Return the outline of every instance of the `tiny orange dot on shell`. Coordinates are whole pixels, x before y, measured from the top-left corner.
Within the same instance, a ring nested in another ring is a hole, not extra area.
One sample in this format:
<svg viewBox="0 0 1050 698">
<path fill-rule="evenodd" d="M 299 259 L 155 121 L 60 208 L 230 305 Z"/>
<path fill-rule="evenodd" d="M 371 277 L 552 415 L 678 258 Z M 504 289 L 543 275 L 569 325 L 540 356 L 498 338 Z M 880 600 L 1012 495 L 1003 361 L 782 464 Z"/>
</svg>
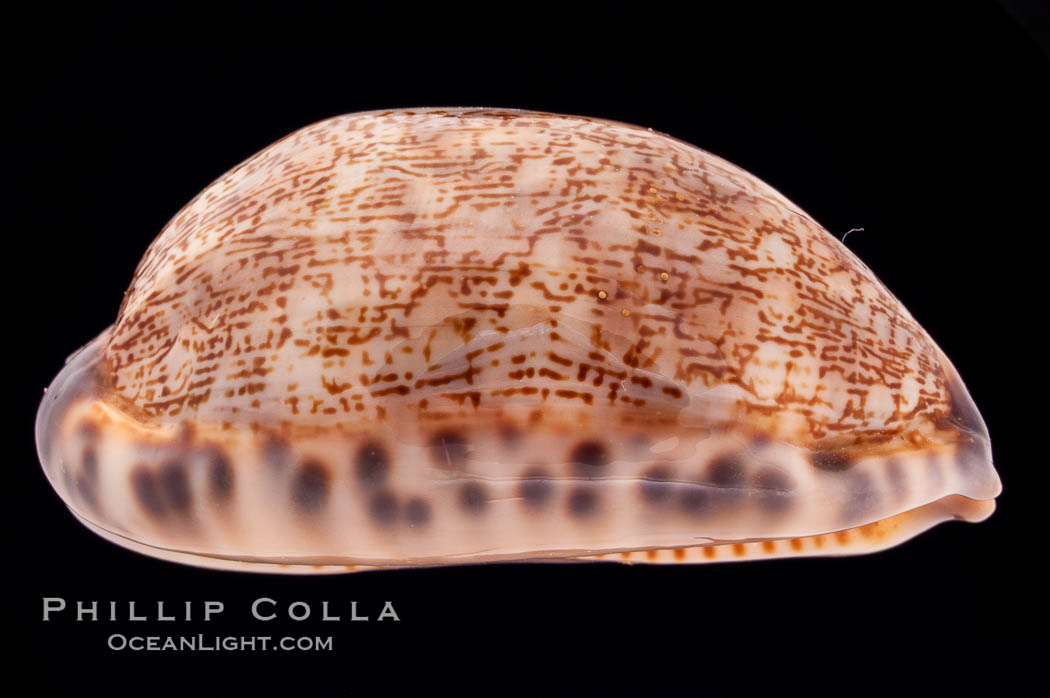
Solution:
<svg viewBox="0 0 1050 698">
<path fill-rule="evenodd" d="M 628 317 L 630 314 L 630 310 L 626 309 L 623 309 L 621 312 L 624 317 Z"/>
<path fill-rule="evenodd" d="M 599 291 L 597 295 L 600 299 L 604 299 L 608 296 L 607 292 L 603 291 Z"/>
<path fill-rule="evenodd" d="M 669 280 L 669 275 L 667 272 L 663 272 L 660 274 L 660 278 L 665 281 Z"/>
</svg>

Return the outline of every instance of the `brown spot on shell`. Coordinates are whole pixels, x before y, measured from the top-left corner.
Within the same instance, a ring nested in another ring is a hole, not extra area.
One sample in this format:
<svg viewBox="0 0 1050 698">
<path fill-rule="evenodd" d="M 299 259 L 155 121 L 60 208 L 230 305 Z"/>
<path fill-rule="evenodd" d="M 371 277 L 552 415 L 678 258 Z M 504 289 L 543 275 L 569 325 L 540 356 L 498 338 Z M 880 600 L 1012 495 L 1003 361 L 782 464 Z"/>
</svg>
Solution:
<svg viewBox="0 0 1050 698">
<path fill-rule="evenodd" d="M 598 495 L 592 488 L 581 486 L 572 490 L 569 494 L 567 502 L 569 513 L 576 518 L 588 518 L 597 513 L 598 507 Z"/>
<path fill-rule="evenodd" d="M 771 466 L 761 468 L 757 471 L 752 482 L 755 493 L 755 498 L 760 508 L 769 514 L 780 514 L 790 507 L 791 501 L 791 490 L 795 487 L 794 482 L 790 475 L 781 469 Z"/>
<path fill-rule="evenodd" d="M 673 494 L 673 487 L 671 483 L 672 473 L 670 467 L 663 465 L 657 465 L 651 467 L 642 473 L 639 490 L 641 497 L 647 504 L 656 505 L 667 502 Z"/>
<path fill-rule="evenodd" d="M 444 431 L 436 434 L 432 437 L 430 445 L 431 452 L 434 462 L 440 467 L 448 469 L 461 469 L 465 466 L 469 451 L 469 446 L 465 438 L 457 433 L 449 431 Z"/>
<path fill-rule="evenodd" d="M 605 445 L 598 441 L 591 440 L 583 442 L 576 446 L 570 455 L 569 460 L 576 475 L 582 477 L 594 477 L 600 474 L 602 467 L 607 465 L 611 462 L 611 458 Z"/>
<path fill-rule="evenodd" d="M 369 500 L 369 512 L 373 520 L 382 525 L 389 525 L 395 522 L 398 517 L 398 501 L 396 496 L 388 490 L 383 490 L 372 495 Z"/>
<path fill-rule="evenodd" d="M 389 470 L 389 459 L 383 446 L 377 442 L 370 441 L 360 446 L 354 458 L 355 472 L 359 482 L 366 488 L 377 487 L 385 482 Z"/>
<path fill-rule="evenodd" d="M 471 481 L 463 484 L 460 489 L 459 494 L 459 503 L 461 508 L 466 512 L 473 514 L 479 514 L 484 511 L 488 503 L 486 489 L 480 482 Z"/>
<path fill-rule="evenodd" d="M 223 451 L 217 447 L 210 447 L 203 451 L 207 469 L 209 494 L 214 501 L 223 502 L 229 500 L 232 495 L 234 484 L 234 473 L 231 463 Z"/>
<path fill-rule="evenodd" d="M 156 474 L 156 480 L 160 489 L 160 493 L 168 508 L 178 513 L 186 513 L 190 508 L 191 501 L 189 477 L 186 471 L 186 466 L 181 460 L 172 460 L 163 464 Z"/>
<path fill-rule="evenodd" d="M 431 520 L 431 510 L 430 506 L 425 500 L 420 497 L 412 497 L 406 503 L 404 509 L 406 522 L 412 527 L 421 527 L 426 525 Z"/>
<path fill-rule="evenodd" d="M 697 484 L 690 483 L 684 488 L 680 498 L 679 503 L 681 510 L 688 515 L 696 517 L 703 516 L 711 512 L 713 505 L 713 499 L 707 487 Z"/>
<path fill-rule="evenodd" d="M 550 476 L 546 468 L 539 466 L 534 466 L 529 468 L 522 473 L 519 488 L 519 493 L 528 509 L 538 510 L 544 508 L 549 502 L 553 495 L 553 489 L 549 478 Z"/>
<path fill-rule="evenodd" d="M 176 513 L 186 513 L 191 507 L 191 494 L 189 480 L 185 464 L 180 460 L 171 460 L 164 463 L 160 468 L 157 475 L 157 479 L 160 491 L 168 507 Z"/>
<path fill-rule="evenodd" d="M 715 487 L 719 501 L 726 505 L 734 503 L 744 496 L 747 478 L 747 472 L 743 457 L 739 454 L 731 453 L 718 457 L 708 465 L 704 481 L 709 483 Z"/>
<path fill-rule="evenodd" d="M 80 471 L 75 478 L 75 485 L 80 499 L 84 504 L 92 509 L 97 510 L 98 506 L 97 494 L 98 468 L 97 452 L 93 446 L 85 446 L 81 454 L 80 463 Z"/>
<path fill-rule="evenodd" d="M 130 473 L 131 488 L 139 503 L 146 512 L 156 517 L 162 516 L 165 512 L 165 506 L 160 494 L 152 471 L 144 465 L 137 465 Z"/>
<path fill-rule="evenodd" d="M 97 478 L 98 470 L 98 465 L 97 452 L 93 446 L 86 446 L 81 453 L 81 467 L 83 472 L 86 477 L 93 479 Z"/>
<path fill-rule="evenodd" d="M 326 504 L 329 493 L 329 484 L 330 476 L 327 469 L 319 462 L 311 460 L 305 462 L 294 475 L 291 486 L 291 500 L 298 510 L 305 513 L 310 513 L 318 511 Z"/>
</svg>

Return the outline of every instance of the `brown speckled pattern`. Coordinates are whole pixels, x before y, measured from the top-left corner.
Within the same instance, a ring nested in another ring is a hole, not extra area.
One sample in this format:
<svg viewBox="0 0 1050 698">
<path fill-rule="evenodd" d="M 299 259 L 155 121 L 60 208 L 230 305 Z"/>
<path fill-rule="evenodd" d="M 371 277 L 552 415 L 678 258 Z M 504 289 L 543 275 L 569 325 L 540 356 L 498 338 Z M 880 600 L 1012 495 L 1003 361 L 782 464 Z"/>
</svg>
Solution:
<svg viewBox="0 0 1050 698">
<path fill-rule="evenodd" d="M 54 485 L 79 516 L 111 539 L 165 557 L 221 566 L 288 565 L 288 571 L 553 557 L 661 561 L 694 561 L 861 551 L 886 546 L 951 516 L 977 521 L 990 513 L 999 487 L 983 422 L 949 361 L 894 297 L 847 249 L 777 192 L 729 162 L 650 130 L 595 119 L 503 110 L 425 109 L 350 114 L 306 127 L 266 149 L 210 185 L 169 223 L 140 263 L 115 324 L 64 368 L 41 408 L 37 431 L 42 460 Z M 838 531 L 838 546 L 805 543 Z"/>
</svg>

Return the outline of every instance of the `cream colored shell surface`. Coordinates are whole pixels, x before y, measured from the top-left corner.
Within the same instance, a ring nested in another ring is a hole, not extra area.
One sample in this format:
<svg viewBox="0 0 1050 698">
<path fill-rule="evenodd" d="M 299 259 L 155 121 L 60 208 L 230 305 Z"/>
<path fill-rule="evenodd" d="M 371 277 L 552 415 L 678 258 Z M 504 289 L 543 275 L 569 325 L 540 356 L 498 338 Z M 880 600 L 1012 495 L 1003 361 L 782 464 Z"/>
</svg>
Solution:
<svg viewBox="0 0 1050 698">
<path fill-rule="evenodd" d="M 693 561 L 862 551 L 891 545 L 947 517 L 977 520 L 990 514 L 999 487 L 983 422 L 951 364 L 916 321 L 854 255 L 780 194 L 733 164 L 651 130 L 596 119 L 506 110 L 424 109 L 351 114 L 311 125 L 274 144 L 220 178 L 177 214 L 144 255 L 114 325 L 66 366 L 45 398 L 37 425 L 44 470 L 75 513 L 104 536 L 152 554 L 201 564 L 300 571 L 537 558 Z"/>
</svg>

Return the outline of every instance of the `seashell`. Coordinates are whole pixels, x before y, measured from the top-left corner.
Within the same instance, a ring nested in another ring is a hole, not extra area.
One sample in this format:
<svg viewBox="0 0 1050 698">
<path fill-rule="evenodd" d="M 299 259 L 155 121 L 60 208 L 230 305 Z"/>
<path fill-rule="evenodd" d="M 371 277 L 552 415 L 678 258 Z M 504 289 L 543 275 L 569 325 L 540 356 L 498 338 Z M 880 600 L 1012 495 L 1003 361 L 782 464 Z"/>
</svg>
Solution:
<svg viewBox="0 0 1050 698">
<path fill-rule="evenodd" d="M 151 245 L 137 269 L 114 324 L 68 360 L 39 407 L 36 438 L 42 465 L 55 489 L 83 524 L 113 542 L 155 557 L 212 567 L 295 573 L 504 560 L 616 560 L 632 562 L 705 562 L 870 552 L 892 546 L 946 519 L 979 521 L 990 515 L 1000 489 L 985 425 L 953 366 L 934 342 L 862 262 L 780 193 L 725 160 L 651 130 L 596 119 L 508 110 L 420 109 L 350 114 L 308 126 L 267 148 L 217 180 L 180 211 Z"/>
</svg>

